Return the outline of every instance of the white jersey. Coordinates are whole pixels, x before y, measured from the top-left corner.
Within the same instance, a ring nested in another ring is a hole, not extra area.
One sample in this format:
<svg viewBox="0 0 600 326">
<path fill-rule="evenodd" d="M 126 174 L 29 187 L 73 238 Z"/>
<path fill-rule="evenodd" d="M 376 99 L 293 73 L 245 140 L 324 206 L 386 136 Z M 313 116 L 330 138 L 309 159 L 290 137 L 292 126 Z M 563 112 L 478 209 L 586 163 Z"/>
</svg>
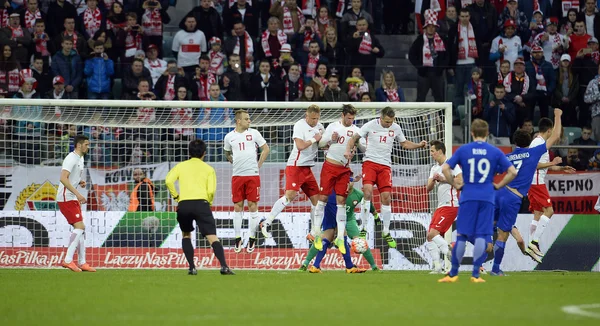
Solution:
<svg viewBox="0 0 600 326">
<path fill-rule="evenodd" d="M 329 124 L 324 133 L 323 137 L 320 142 L 320 147 L 324 146 L 328 143 L 330 143 L 329 149 L 327 153 L 326 158 L 334 160 L 341 163 L 345 166 L 347 166 L 349 162 L 344 156 L 346 149 L 348 141 L 356 134 L 360 132 L 360 128 L 354 125 L 348 126 L 350 127 L 345 127 L 340 121 Z M 337 133 L 338 137 L 337 141 L 333 142 L 331 140 L 333 133 Z"/>
<path fill-rule="evenodd" d="M 391 155 L 395 139 L 396 140 L 401 143 L 407 140 L 406 139 L 401 128 L 398 124 L 394 123 L 388 128 L 385 128 L 381 126 L 379 117 L 366 123 L 359 131 L 360 136 L 366 139 L 366 150 L 364 158 L 364 161 L 369 161 L 391 167 Z"/>
<path fill-rule="evenodd" d="M 64 160 L 62 166 L 61 170 L 65 170 L 70 172 L 69 178 L 69 182 L 74 188 L 78 187 L 81 180 L 82 180 L 84 167 L 84 160 L 83 156 L 79 156 L 74 152 L 70 152 Z M 70 191 L 59 181 L 59 186 L 57 192 L 57 202 L 63 202 L 77 200 L 77 196 Z"/>
<path fill-rule="evenodd" d="M 233 153 L 233 176 L 255 176 L 259 175 L 259 172 L 257 156 L 257 148 L 263 146 L 266 142 L 262 135 L 255 129 L 249 128 L 249 129 L 241 133 L 234 130 L 227 134 L 224 139 L 224 150 Z"/>
<path fill-rule="evenodd" d="M 207 44 L 205 35 L 202 31 L 198 30 L 192 33 L 190 33 L 184 30 L 180 30 L 173 38 L 172 51 L 178 52 L 177 62 L 180 67 L 196 66 L 198 64 L 201 53 L 207 52 Z"/>
<path fill-rule="evenodd" d="M 533 177 L 532 184 L 533 185 L 545 185 L 545 178 L 548 168 L 543 168 L 545 169 L 537 169 Z M 542 137 L 538 136 L 534 139 L 533 139 L 529 147 L 532 148 L 540 145 L 545 144 L 545 140 Z M 550 162 L 550 158 L 547 150 L 541 157 L 538 163 L 546 163 Z"/>
<path fill-rule="evenodd" d="M 451 207 L 458 207 L 459 205 L 457 190 L 453 187 L 447 183 L 438 183 L 437 191 L 438 203 L 438 208 L 446 206 Z M 442 170 L 442 165 L 436 163 L 431 169 L 429 177 L 430 179 L 437 175 L 444 177 Z M 462 171 L 459 165 L 456 165 L 452 172 L 452 176 L 455 177 L 460 174 L 462 174 Z"/>
<path fill-rule="evenodd" d="M 294 124 L 292 139 L 293 141 L 293 149 L 288 159 L 287 166 L 314 166 L 316 157 L 318 150 L 318 143 L 316 142 L 307 148 L 299 152 L 294 139 L 299 139 L 305 141 L 309 140 L 319 133 L 322 133 L 324 129 L 323 125 L 319 122 L 315 127 L 311 127 L 304 118 Z"/>
</svg>

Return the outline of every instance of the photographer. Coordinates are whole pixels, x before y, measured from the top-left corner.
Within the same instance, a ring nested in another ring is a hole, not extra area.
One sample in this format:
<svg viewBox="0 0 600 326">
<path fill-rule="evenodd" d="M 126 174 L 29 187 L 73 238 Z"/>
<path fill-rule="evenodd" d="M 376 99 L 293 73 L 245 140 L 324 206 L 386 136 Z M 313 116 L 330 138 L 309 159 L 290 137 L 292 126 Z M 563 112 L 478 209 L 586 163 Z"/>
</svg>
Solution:
<svg viewBox="0 0 600 326">
<path fill-rule="evenodd" d="M 172 60 L 167 63 L 167 68 L 163 74 L 158 80 L 155 85 L 154 89 L 157 96 L 160 100 L 174 100 L 177 96 L 176 92 L 180 85 L 186 86 L 187 84 L 186 78 L 182 76 L 183 72 L 181 68 L 178 69 L 176 60 Z"/>
<path fill-rule="evenodd" d="M 114 73 L 114 64 L 113 62 L 104 51 L 104 43 L 101 41 L 96 41 L 94 45 L 94 51 L 90 57 L 85 63 L 84 73 L 86 77 L 87 85 L 88 99 L 109 99 L 111 91 L 110 80 Z"/>
<path fill-rule="evenodd" d="M 137 13 L 141 18 L 141 23 L 143 35 L 146 39 L 146 44 L 152 44 L 157 45 L 158 57 L 162 58 L 163 56 L 162 52 L 163 36 L 163 25 L 169 23 L 171 19 L 167 12 L 167 8 L 163 8 L 158 0 L 146 0 L 143 2 L 142 9 Z"/>
<path fill-rule="evenodd" d="M 569 166 L 573 168 L 578 171 L 585 171 L 587 167 L 586 165 L 587 163 L 582 160 L 579 155 L 579 150 L 576 148 L 570 148 L 569 147 L 567 156 L 562 158 L 562 163 L 559 164 L 559 166 Z"/>
<path fill-rule="evenodd" d="M 242 71 L 240 56 L 235 54 L 230 55 L 228 60 L 229 66 L 220 79 L 219 84 L 222 92 L 229 101 L 243 101 L 248 97 L 244 91 L 248 89 L 248 87 L 250 76 L 247 72 Z"/>
</svg>

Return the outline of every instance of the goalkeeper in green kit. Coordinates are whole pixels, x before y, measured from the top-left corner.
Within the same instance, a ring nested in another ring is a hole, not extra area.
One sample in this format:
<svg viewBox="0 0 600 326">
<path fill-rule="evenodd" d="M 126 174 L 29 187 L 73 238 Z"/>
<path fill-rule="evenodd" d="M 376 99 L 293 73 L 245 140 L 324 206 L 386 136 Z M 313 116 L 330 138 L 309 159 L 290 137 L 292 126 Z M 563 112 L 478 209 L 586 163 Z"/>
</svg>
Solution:
<svg viewBox="0 0 600 326">
<path fill-rule="evenodd" d="M 348 195 L 346 199 L 346 234 L 351 239 L 358 237 L 366 237 L 366 231 L 364 228 L 366 221 L 363 221 L 363 230 L 360 232 L 355 216 L 355 208 L 363 199 L 363 193 L 359 190 L 353 187 L 354 182 L 360 181 L 360 176 L 357 177 L 349 183 Z M 337 227 L 335 218 L 337 210 L 336 194 L 334 193 L 329 196 L 325 209 L 325 212 L 322 227 L 322 231 L 333 230 Z M 306 271 L 311 260 L 316 256 L 316 260 L 309 270 L 313 273 L 320 273 L 320 263 L 324 256 L 326 251 L 326 245 L 321 252 L 312 245 L 303 264 L 299 270 Z M 379 270 L 369 248 L 363 255 L 370 265 L 374 272 Z M 374 216 L 376 223 L 380 223 L 379 217 L 372 203 L 371 203 L 370 211 Z M 350 269 L 346 268 L 348 273 L 365 272 L 355 267 Z M 349 251 L 347 257 L 344 254 L 344 260 L 349 259 Z M 326 235 L 322 236 L 326 241 Z M 345 263 L 348 267 L 349 262 Z M 330 235 L 333 237 L 333 233 Z"/>
</svg>

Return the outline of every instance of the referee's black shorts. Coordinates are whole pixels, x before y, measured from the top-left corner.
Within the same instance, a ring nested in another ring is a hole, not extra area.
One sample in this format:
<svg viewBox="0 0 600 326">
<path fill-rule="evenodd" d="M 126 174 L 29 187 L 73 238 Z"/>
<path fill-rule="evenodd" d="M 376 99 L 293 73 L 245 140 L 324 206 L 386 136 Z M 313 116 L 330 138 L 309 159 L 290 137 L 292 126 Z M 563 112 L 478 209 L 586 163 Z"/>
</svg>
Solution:
<svg viewBox="0 0 600 326">
<path fill-rule="evenodd" d="M 177 212 L 177 220 L 180 226 L 181 232 L 194 232 L 193 221 L 195 221 L 199 231 L 203 236 L 212 235 L 216 235 L 216 224 L 209 203 L 205 200 L 187 200 L 179 202 Z"/>
</svg>

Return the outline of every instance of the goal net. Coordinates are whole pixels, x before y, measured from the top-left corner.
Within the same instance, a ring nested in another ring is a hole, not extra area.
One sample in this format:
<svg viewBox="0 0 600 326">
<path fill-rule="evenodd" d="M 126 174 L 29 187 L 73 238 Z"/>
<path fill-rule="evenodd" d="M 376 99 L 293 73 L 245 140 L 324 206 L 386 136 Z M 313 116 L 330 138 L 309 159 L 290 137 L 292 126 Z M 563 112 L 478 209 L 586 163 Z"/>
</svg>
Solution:
<svg viewBox="0 0 600 326">
<path fill-rule="evenodd" d="M 71 230 L 55 203 L 62 161 L 73 148 L 72 137 L 78 134 L 88 135 L 92 144 L 85 158 L 85 188 L 79 188 L 88 201 L 83 207 L 88 262 L 94 266 L 108 268 L 187 268 L 187 263 L 181 249 L 181 234 L 176 218 L 176 204 L 169 196 L 164 181 L 169 168 L 187 158 L 187 147 L 190 140 L 199 138 L 207 141 L 208 149 L 205 159 L 216 171 L 218 180 L 217 193 L 212 209 L 217 223 L 217 234 L 225 248 L 229 265 L 233 268 L 264 269 L 297 269 L 303 263 L 310 245 L 305 238 L 310 229 L 310 202 L 302 192 L 272 224 L 273 238 L 266 239 L 257 231 L 257 249 L 252 253 L 234 253 L 233 206 L 231 199 L 231 165 L 225 159 L 222 139 L 234 126 L 234 111 L 241 108 L 248 110 L 252 121 L 251 126 L 261 132 L 270 147 L 270 155 L 260 171 L 261 179 L 259 217 L 266 217 L 275 201 L 285 193 L 285 166 L 292 147 L 292 131 L 294 123 L 303 118 L 309 103 L 292 102 L 105 101 L 1 99 L 0 142 L 0 157 L 3 161 L 0 178 L 0 267 L 56 267 L 63 261 Z M 435 195 L 425 190 L 432 161 L 428 149 L 404 150 L 397 143 L 393 149 L 392 234 L 398 245 L 392 250 L 382 238 L 382 228 L 374 223 L 371 215 L 368 221 L 358 221 L 368 229 L 368 242 L 379 268 L 416 270 L 429 268 L 429 257 L 425 247 L 427 227 L 436 204 Z M 397 121 L 410 141 L 441 139 L 451 153 L 451 103 L 353 103 L 358 110 L 355 123 L 359 127 L 369 120 L 378 117 L 380 109 L 388 105 L 395 109 Z M 199 268 L 216 268 L 219 264 L 207 242 L 198 234 L 192 234 Z M 322 109 L 321 122 L 326 126 L 340 118 L 342 103 L 317 103 Z M 152 181 L 154 192 L 152 198 L 140 198 L 131 206 L 131 195 L 142 177 Z M 344 265 L 338 250 L 331 249 L 321 265 L 325 269 L 341 269 Z M 320 150 L 313 172 L 318 181 L 325 151 Z M 361 174 L 362 152 L 350 164 L 354 174 Z M 245 246 L 248 240 L 247 207 L 242 226 L 242 238 Z M 365 258 L 352 253 L 357 265 L 368 268 Z M 373 201 L 379 212 L 381 206 L 376 190 Z M 136 209 L 148 212 L 129 212 Z"/>
</svg>

